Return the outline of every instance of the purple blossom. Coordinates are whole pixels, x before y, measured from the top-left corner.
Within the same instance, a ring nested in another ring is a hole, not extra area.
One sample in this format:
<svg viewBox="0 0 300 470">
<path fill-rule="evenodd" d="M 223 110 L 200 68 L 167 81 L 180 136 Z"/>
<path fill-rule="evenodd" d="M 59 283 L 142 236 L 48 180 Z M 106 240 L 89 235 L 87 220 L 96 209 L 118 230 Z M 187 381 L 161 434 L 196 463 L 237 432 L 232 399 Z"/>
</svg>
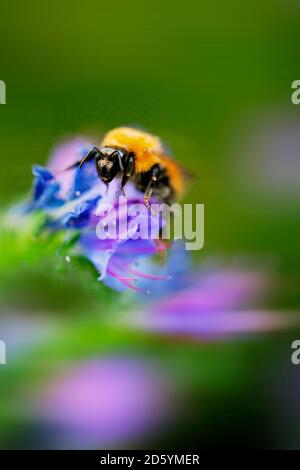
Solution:
<svg viewBox="0 0 300 470">
<path fill-rule="evenodd" d="M 143 258 L 152 256 L 167 247 L 163 244 L 159 244 L 151 239 L 132 239 L 139 232 L 139 224 L 144 217 L 133 216 L 129 220 L 129 225 L 124 225 L 125 215 L 117 197 L 120 193 L 120 181 L 114 180 L 107 188 L 98 177 L 94 162 L 89 162 L 82 167 L 66 171 L 63 169 L 81 160 L 93 145 L 84 139 L 75 139 L 56 148 L 49 160 L 49 168 L 34 166 L 33 171 L 34 181 L 31 201 L 23 207 L 23 211 L 27 213 L 38 211 L 45 215 L 45 228 L 54 231 L 62 230 L 69 234 L 70 230 L 76 231 L 79 239 L 72 253 L 85 255 L 93 263 L 100 275 L 99 279 L 106 284 L 115 289 L 122 290 L 130 288 L 138 291 L 142 289 L 138 284 L 139 280 L 146 279 L 153 281 L 163 279 L 161 275 L 148 274 L 138 268 Z M 106 239 L 100 239 L 96 233 L 97 224 L 102 220 L 101 208 L 109 203 L 112 205 L 118 216 L 117 222 L 118 228 L 125 226 L 122 233 L 110 234 Z M 126 186 L 127 205 L 129 208 L 138 203 L 143 204 L 143 195 L 135 189 L 129 182 Z M 145 217 L 146 224 L 151 225 L 158 232 L 162 222 L 159 218 L 147 211 Z"/>
<path fill-rule="evenodd" d="M 248 271 L 236 268 L 218 269 L 198 272 L 191 274 L 188 281 L 172 293 L 151 304 L 147 309 L 129 314 L 125 320 L 126 324 L 134 328 L 138 328 L 163 334 L 206 340 L 229 338 L 234 336 L 286 328 L 296 324 L 298 320 L 297 316 L 287 313 L 274 312 L 256 308 L 256 302 L 266 291 L 267 284 L 265 276 L 261 273 L 253 271 Z"/>
<path fill-rule="evenodd" d="M 34 405 L 35 412 L 44 425 L 46 425 L 52 437 L 53 446 L 65 448 L 111 448 L 130 441 L 140 439 L 160 426 L 166 421 L 172 407 L 172 395 L 169 382 L 154 365 L 140 359 L 121 357 L 110 357 L 100 359 L 90 360 L 72 368 L 64 370 L 63 374 L 57 376 L 45 385 L 45 389 L 39 392 L 38 406 Z"/>
</svg>

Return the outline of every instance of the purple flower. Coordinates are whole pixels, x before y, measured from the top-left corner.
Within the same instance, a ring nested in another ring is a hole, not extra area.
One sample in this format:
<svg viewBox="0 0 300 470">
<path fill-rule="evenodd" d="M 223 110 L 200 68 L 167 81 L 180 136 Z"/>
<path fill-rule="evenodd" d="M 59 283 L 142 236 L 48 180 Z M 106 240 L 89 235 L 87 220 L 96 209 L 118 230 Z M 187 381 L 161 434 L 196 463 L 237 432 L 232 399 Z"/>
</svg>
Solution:
<svg viewBox="0 0 300 470">
<path fill-rule="evenodd" d="M 264 276 L 257 272 L 246 271 L 238 268 L 229 268 L 221 270 L 214 269 L 207 272 L 202 271 L 190 275 L 189 284 L 155 302 L 145 310 L 129 314 L 125 322 L 132 327 L 165 334 L 207 340 L 232 337 L 236 335 L 287 328 L 299 321 L 295 315 L 267 311 L 255 308 L 256 301 L 266 289 L 266 281 Z"/>
<path fill-rule="evenodd" d="M 111 287 L 118 290 L 131 289 L 140 291 L 142 287 L 138 286 L 138 281 L 142 279 L 161 280 L 163 276 L 142 272 L 139 268 L 142 259 L 153 255 L 166 249 L 165 244 L 160 244 L 150 238 L 144 239 L 139 238 L 133 239 L 139 230 L 139 224 L 143 221 L 158 233 L 162 223 L 160 218 L 147 211 L 145 216 L 136 215 L 129 218 L 127 226 L 127 216 L 117 198 L 120 193 L 120 181 L 114 180 L 107 188 L 98 177 L 94 162 L 89 162 L 82 167 L 64 171 L 64 169 L 81 160 L 93 145 L 84 139 L 75 139 L 58 147 L 51 156 L 49 162 L 49 169 L 38 166 L 33 167 L 34 182 L 31 200 L 23 208 L 23 212 L 30 213 L 38 211 L 45 215 L 45 228 L 51 231 L 65 230 L 68 235 L 71 230 L 75 231 L 78 240 L 71 254 L 82 254 L 92 262 L 100 274 L 99 279 Z M 103 218 L 102 210 L 108 203 L 112 208 L 111 213 L 106 215 L 107 222 L 117 213 L 117 233 L 110 232 L 105 238 L 98 237 L 96 231 L 98 225 Z M 126 186 L 126 202 L 129 209 L 136 204 L 143 204 L 143 195 L 135 189 L 129 182 Z"/>
<path fill-rule="evenodd" d="M 45 389 L 39 393 L 38 406 L 34 405 L 40 419 L 47 427 L 52 437 L 53 446 L 63 448 L 111 448 L 133 440 L 141 439 L 150 432 L 159 428 L 167 419 L 172 407 L 172 395 L 168 381 L 157 368 L 148 362 L 140 359 L 120 357 L 109 357 L 100 359 L 90 360 L 63 372 L 49 383 L 45 384 Z"/>
</svg>

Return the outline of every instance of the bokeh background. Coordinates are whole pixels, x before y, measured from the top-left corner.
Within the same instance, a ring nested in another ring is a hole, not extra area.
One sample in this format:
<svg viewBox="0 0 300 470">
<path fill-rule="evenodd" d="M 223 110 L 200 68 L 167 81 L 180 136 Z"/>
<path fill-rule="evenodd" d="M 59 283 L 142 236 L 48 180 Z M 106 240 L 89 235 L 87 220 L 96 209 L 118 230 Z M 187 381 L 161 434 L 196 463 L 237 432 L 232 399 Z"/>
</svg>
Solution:
<svg viewBox="0 0 300 470">
<path fill-rule="evenodd" d="M 5 0 L 1 2 L 1 77 L 7 84 L 7 104 L 0 107 L 0 187 L 1 205 L 4 209 L 28 192 L 32 182 L 31 167 L 34 163 L 44 164 L 53 147 L 68 136 L 83 135 L 99 138 L 110 128 L 121 125 L 138 125 L 160 136 L 179 162 L 199 175 L 186 196 L 186 202 L 205 203 L 205 248 L 193 256 L 197 267 L 212 262 L 230 263 L 237 260 L 261 268 L 272 287 L 261 298 L 261 308 L 282 312 L 297 311 L 299 304 L 300 109 L 291 103 L 291 82 L 299 78 L 299 53 L 300 4 L 295 0 L 263 0 L 258 4 L 233 1 L 222 2 L 120 1 L 109 2 L 55 0 L 50 2 Z M 0 368 L 0 445 L 9 448 L 79 447 L 149 447 L 300 447 L 300 369 L 290 363 L 291 343 L 299 334 L 297 329 L 252 337 L 211 341 L 196 340 L 190 341 L 128 330 L 115 326 L 133 301 L 97 283 L 95 273 L 69 268 L 49 253 L 35 264 L 6 253 L 1 270 L 1 313 L 0 336 L 8 345 L 8 364 Z M 94 396 L 91 408 L 76 415 L 84 396 Z M 90 422 L 98 406 L 109 411 L 100 421 Z M 62 418 L 70 432 L 57 437 Z M 102 315 L 109 310 L 112 322 L 101 322 Z M 125 391 L 109 399 L 115 389 Z"/>
</svg>

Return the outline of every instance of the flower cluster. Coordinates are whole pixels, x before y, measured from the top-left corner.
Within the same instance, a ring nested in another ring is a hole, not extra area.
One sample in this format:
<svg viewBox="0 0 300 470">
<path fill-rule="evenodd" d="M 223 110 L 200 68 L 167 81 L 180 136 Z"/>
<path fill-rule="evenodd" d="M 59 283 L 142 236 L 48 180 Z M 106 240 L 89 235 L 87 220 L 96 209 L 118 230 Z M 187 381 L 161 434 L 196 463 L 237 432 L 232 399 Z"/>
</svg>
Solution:
<svg viewBox="0 0 300 470">
<path fill-rule="evenodd" d="M 166 249 L 166 246 L 151 239 L 140 239 L 135 236 L 139 229 L 140 218 L 132 216 L 129 224 L 122 223 L 122 207 L 119 207 L 120 182 L 115 180 L 107 188 L 98 177 L 94 162 L 90 162 L 81 167 L 65 170 L 84 157 L 92 147 L 91 143 L 84 139 L 76 139 L 58 147 L 50 158 L 48 167 L 34 166 L 33 170 L 34 180 L 32 198 L 23 208 L 23 212 L 30 213 L 38 211 L 45 215 L 45 223 L 44 227 L 51 231 L 66 231 L 67 239 L 73 231 L 77 235 L 75 248 L 76 252 L 85 256 L 96 268 L 100 274 L 99 279 L 109 286 L 120 291 L 128 288 L 139 291 L 143 289 L 138 285 L 142 278 L 146 278 L 152 281 L 162 279 L 159 275 L 148 274 L 139 270 L 139 264 L 144 257 L 149 257 Z M 116 235 L 109 234 L 105 239 L 98 239 L 96 231 L 97 226 L 104 214 L 101 207 L 107 207 L 108 203 L 118 210 L 119 218 L 116 224 L 126 227 L 125 231 Z M 143 202 L 143 195 L 135 189 L 133 185 L 129 183 L 126 187 L 127 207 Z M 147 222 L 153 231 L 153 225 L 159 231 L 161 221 L 148 211 Z M 65 258 L 70 261 L 70 255 Z"/>
</svg>

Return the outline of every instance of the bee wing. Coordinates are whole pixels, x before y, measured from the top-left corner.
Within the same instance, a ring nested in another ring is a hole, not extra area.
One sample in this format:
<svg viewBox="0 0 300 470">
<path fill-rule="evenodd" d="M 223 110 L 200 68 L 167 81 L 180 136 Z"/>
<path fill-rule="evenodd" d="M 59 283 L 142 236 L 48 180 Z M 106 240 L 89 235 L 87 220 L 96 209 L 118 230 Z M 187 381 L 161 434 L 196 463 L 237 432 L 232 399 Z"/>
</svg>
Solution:
<svg viewBox="0 0 300 470">
<path fill-rule="evenodd" d="M 192 182 L 199 179 L 199 176 L 193 171 L 189 169 L 188 169 L 181 164 L 176 163 L 177 165 L 180 169 L 185 180 Z"/>
<path fill-rule="evenodd" d="M 156 152 L 157 156 L 162 160 L 166 161 L 179 169 L 184 179 L 188 181 L 194 181 L 199 178 L 197 174 L 193 171 L 189 169 L 188 169 L 180 163 L 176 161 L 171 157 L 162 152 Z"/>
</svg>

